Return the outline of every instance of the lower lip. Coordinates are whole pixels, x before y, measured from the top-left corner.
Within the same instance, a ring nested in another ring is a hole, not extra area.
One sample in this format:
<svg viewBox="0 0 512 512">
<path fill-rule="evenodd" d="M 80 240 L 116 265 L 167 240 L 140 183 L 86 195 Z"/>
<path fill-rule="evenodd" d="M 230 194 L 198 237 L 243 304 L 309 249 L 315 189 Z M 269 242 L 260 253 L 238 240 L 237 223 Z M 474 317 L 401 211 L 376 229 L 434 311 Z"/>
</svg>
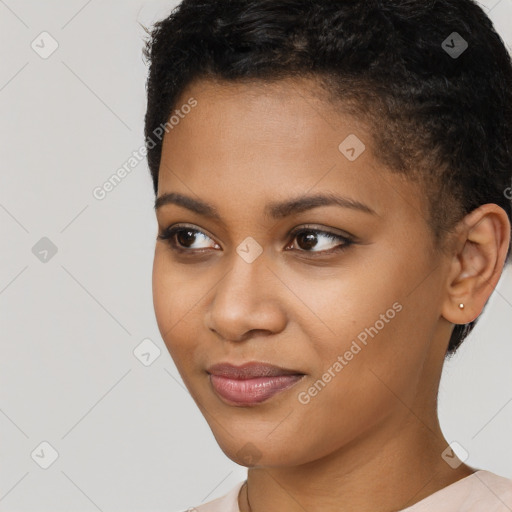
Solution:
<svg viewBox="0 0 512 512">
<path fill-rule="evenodd" d="M 304 375 L 286 375 L 271 377 L 262 377 L 247 379 L 236 379 L 210 374 L 210 381 L 214 389 L 219 396 L 232 405 L 248 405 L 260 403 L 289 388 L 304 377 Z"/>
</svg>

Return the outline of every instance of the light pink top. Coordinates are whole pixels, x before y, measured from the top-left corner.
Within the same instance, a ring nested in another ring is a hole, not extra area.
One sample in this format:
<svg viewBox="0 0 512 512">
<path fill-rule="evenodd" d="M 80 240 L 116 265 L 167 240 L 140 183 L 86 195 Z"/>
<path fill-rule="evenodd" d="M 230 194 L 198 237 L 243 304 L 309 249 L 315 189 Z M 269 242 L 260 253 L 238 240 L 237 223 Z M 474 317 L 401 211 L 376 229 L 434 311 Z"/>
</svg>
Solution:
<svg viewBox="0 0 512 512">
<path fill-rule="evenodd" d="M 434 493 L 413 505 L 398 512 L 512 512 L 512 480 L 497 475 L 485 470 L 479 470 L 474 473 Z M 186 510 L 190 512 L 240 512 L 238 505 L 238 494 L 245 481 L 237 483 L 228 493 L 223 496 L 198 506 Z"/>
</svg>

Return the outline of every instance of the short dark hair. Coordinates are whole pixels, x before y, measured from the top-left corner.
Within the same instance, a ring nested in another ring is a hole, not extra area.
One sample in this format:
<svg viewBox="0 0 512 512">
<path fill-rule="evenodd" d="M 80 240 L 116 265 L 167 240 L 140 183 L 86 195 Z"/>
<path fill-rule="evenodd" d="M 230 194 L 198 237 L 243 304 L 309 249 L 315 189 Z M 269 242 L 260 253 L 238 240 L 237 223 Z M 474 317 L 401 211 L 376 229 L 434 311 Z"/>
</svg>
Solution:
<svg viewBox="0 0 512 512">
<path fill-rule="evenodd" d="M 167 122 L 181 93 L 195 80 L 207 78 L 228 81 L 271 81 L 283 78 L 314 77 L 323 85 L 331 100 L 367 121 L 370 128 L 377 159 L 391 171 L 422 181 L 429 206 L 429 221 L 437 245 L 464 215 L 485 203 L 494 203 L 503 208 L 511 220 L 512 152 L 512 65 L 509 53 L 485 12 L 472 0 L 184 0 L 150 30 L 142 53 L 150 65 L 147 82 L 147 105 L 145 131 L 148 163 L 157 195 L 162 140 L 154 137 L 156 130 Z M 454 327 L 446 355 L 452 355 L 475 325 L 476 321 Z M 511 250 L 509 245 L 506 264 L 510 261 Z"/>
</svg>

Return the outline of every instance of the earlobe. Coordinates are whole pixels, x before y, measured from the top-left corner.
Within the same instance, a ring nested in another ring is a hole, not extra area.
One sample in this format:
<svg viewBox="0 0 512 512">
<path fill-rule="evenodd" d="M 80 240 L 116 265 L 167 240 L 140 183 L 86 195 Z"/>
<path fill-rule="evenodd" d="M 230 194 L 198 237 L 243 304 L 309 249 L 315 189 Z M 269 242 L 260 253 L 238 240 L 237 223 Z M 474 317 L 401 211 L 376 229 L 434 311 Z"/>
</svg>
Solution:
<svg viewBox="0 0 512 512">
<path fill-rule="evenodd" d="M 454 324 L 461 324 L 461 325 L 469 323 L 476 319 L 480 313 L 480 311 L 475 311 L 471 304 L 472 303 L 467 303 L 455 301 L 451 301 L 446 303 L 443 308 L 443 312 L 442 316 L 450 322 Z"/>
<path fill-rule="evenodd" d="M 458 247 L 452 257 L 452 262 L 449 274 L 447 278 L 447 291 L 442 310 L 442 317 L 455 324 L 466 324 L 471 322 L 479 316 L 501 276 L 510 241 L 510 222 L 506 213 L 502 208 L 495 204 L 486 204 L 472 211 L 461 221 Z"/>
</svg>

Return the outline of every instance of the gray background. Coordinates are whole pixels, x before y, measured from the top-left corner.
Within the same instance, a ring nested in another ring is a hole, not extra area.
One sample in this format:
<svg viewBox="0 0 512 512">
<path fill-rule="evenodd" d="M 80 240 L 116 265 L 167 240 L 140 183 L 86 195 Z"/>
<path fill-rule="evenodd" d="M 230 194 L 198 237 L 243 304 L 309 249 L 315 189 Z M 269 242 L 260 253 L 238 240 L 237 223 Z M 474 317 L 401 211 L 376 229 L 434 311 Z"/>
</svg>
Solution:
<svg viewBox="0 0 512 512">
<path fill-rule="evenodd" d="M 140 53 L 145 34 L 138 21 L 147 26 L 167 15 L 176 2 L 129 0 L 50 1 L 0 0 L 0 145 L 1 152 L 0 213 L 1 256 L 0 275 L 0 325 L 1 339 L 0 378 L 0 511 L 175 511 L 221 496 L 246 476 L 246 469 L 230 461 L 219 449 L 209 428 L 184 386 L 159 334 L 152 307 L 151 274 L 156 225 L 152 207 L 154 199 L 147 164 L 142 160 L 104 200 L 95 199 L 91 191 L 100 186 L 142 146 L 146 69 Z M 469 453 L 468 464 L 512 478 L 512 381 L 511 362 L 512 272 L 507 268 L 477 328 L 454 359 L 445 365 L 440 394 L 440 420 L 448 441 L 458 441 Z M 490 1 L 483 4 L 510 49 L 512 42 L 512 0 Z M 55 40 L 59 48 L 45 59 L 31 47 L 33 40 L 39 52 L 48 52 Z M 42 466 L 52 463 L 52 448 L 59 456 L 46 470 Z M 138 346 L 147 339 L 139 350 L 150 355 L 136 357 Z M 47 239 L 51 241 L 57 252 L 53 256 Z"/>
</svg>

